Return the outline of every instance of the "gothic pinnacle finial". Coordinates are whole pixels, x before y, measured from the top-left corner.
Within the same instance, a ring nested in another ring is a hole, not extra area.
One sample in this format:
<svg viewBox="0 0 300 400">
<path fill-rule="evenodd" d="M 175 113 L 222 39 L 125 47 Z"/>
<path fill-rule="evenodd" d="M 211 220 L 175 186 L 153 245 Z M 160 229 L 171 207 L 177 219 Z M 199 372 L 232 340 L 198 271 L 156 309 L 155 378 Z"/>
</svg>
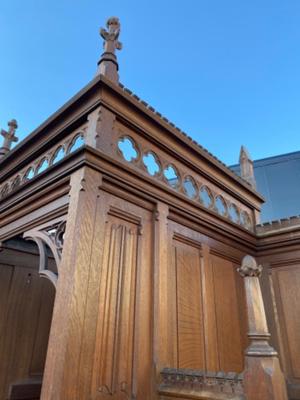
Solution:
<svg viewBox="0 0 300 400">
<path fill-rule="evenodd" d="M 105 76 L 114 82 L 118 82 L 119 78 L 118 73 L 118 64 L 116 55 L 115 50 L 122 50 L 122 44 L 118 40 L 120 32 L 120 23 L 118 17 L 112 17 L 107 20 L 106 27 L 107 25 L 107 30 L 103 28 L 100 29 L 100 36 L 104 39 L 103 48 L 104 46 L 104 51 L 98 63 L 98 68 L 97 75 L 101 74 Z"/>
<path fill-rule="evenodd" d="M 253 166 L 253 162 L 247 149 L 243 146 L 241 146 L 239 161 L 241 174 L 241 177 L 245 180 L 255 189 L 256 189 L 256 183 Z"/>
<path fill-rule="evenodd" d="M 13 119 L 7 123 L 9 128 L 8 131 L 6 131 L 2 129 L 0 133 L 4 138 L 3 144 L 1 148 L 0 149 L 0 158 L 4 157 L 10 150 L 13 142 L 17 142 L 18 140 L 17 136 L 15 136 L 15 132 L 18 127 L 17 120 Z"/>
</svg>

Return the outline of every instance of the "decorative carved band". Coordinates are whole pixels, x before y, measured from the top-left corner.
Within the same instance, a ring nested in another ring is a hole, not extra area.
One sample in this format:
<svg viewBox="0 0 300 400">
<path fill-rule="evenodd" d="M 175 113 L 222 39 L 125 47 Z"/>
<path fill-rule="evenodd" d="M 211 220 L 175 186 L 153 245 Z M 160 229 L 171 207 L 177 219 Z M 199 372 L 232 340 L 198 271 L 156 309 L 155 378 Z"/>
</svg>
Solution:
<svg viewBox="0 0 300 400">
<path fill-rule="evenodd" d="M 184 172 L 174 161 L 157 154 L 151 146 L 145 146 L 140 142 L 135 141 L 133 137 L 127 134 L 120 132 L 115 145 L 116 155 L 124 161 L 148 174 L 151 178 L 156 179 L 165 184 L 174 190 L 183 194 L 188 198 L 193 201 L 229 220 L 234 223 L 239 225 L 248 230 L 253 231 L 254 227 L 253 225 L 254 221 L 250 215 L 250 210 L 246 211 L 238 202 L 230 198 L 223 192 L 213 188 L 209 183 L 203 181 L 196 176 L 191 172 Z"/>
<path fill-rule="evenodd" d="M 243 374 L 240 374 L 232 372 L 213 372 L 197 370 L 183 369 L 178 369 L 164 368 L 161 373 L 161 383 L 159 387 L 159 391 L 163 391 L 172 388 L 191 390 L 195 392 L 207 391 L 219 393 L 241 395 L 244 393 L 243 386 Z"/>
<path fill-rule="evenodd" d="M 45 153 L 24 168 L 16 174 L 0 185 L 0 201 L 13 191 L 31 180 L 35 177 L 60 161 L 85 143 L 86 129 L 86 125 L 81 128 L 68 136 L 68 137 L 61 141 Z"/>
</svg>

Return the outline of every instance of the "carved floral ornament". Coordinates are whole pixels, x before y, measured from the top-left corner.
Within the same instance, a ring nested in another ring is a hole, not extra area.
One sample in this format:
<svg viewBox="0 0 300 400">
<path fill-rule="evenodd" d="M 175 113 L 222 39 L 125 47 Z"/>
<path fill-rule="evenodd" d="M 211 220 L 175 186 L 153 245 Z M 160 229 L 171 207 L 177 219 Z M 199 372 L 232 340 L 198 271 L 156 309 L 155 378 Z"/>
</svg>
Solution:
<svg viewBox="0 0 300 400">
<path fill-rule="evenodd" d="M 157 179 L 167 184 L 175 190 L 184 194 L 189 198 L 198 202 L 207 208 L 218 213 L 220 215 L 249 230 L 253 230 L 253 225 L 249 213 L 241 208 L 230 200 L 225 198 L 223 194 L 215 193 L 206 183 L 200 182 L 194 177 L 189 174 L 184 174 L 173 163 L 166 160 L 162 160 L 152 149 L 147 149 L 141 150 L 141 147 L 137 144 L 133 138 L 128 135 L 121 135 L 118 139 L 116 148 L 117 154 L 127 162 L 133 164 L 147 173 L 152 177 Z"/>
<path fill-rule="evenodd" d="M 118 18 L 116 17 L 112 17 L 107 20 L 106 27 L 107 25 L 107 30 L 103 29 L 105 28 L 100 28 L 100 35 L 104 40 L 103 46 L 105 51 L 110 51 L 114 53 L 114 49 L 122 50 L 122 43 L 118 40 L 120 33 L 120 23 Z"/>
<path fill-rule="evenodd" d="M 28 165 L 17 174 L 12 177 L 9 181 L 3 183 L 0 187 L 0 200 L 7 196 L 11 192 L 40 174 L 45 171 L 52 166 L 56 164 L 70 154 L 85 144 L 85 128 L 71 135 L 66 139 L 48 151 L 48 153 L 44 154 L 32 163 Z"/>
<path fill-rule="evenodd" d="M 258 265 L 254 257 L 248 255 L 243 258 L 242 263 L 242 264 L 237 270 L 242 277 L 260 277 L 263 269 L 262 265 Z"/>
</svg>

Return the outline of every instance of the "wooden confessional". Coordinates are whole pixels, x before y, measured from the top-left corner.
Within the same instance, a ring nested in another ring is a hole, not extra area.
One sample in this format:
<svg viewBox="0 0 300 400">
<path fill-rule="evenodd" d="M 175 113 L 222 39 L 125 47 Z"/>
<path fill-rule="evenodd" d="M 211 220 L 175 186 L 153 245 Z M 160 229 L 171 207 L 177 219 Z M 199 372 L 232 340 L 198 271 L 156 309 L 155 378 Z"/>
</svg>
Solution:
<svg viewBox="0 0 300 400">
<path fill-rule="evenodd" d="M 118 83 L 114 50 L 117 22 L 113 18 L 109 22 L 110 36 L 102 32 L 108 44 L 99 64 L 99 73 L 87 86 L 22 142 L 1 159 L 0 178 L 0 239 L 4 246 L 0 255 L 1 295 L 1 330 L 6 332 L 0 342 L 5 356 L 1 361 L 2 399 L 9 398 L 8 386 L 31 379 L 38 373 L 41 381 L 49 328 L 51 324 L 41 395 L 41 400 L 128 400 L 215 399 L 258 400 L 285 399 L 289 370 L 282 361 L 283 375 L 275 351 L 270 345 L 259 279 L 262 270 L 253 257 L 263 264 L 274 256 L 279 258 L 283 241 L 287 253 L 297 249 L 299 230 L 282 232 L 280 236 L 256 229 L 262 198 L 252 187 L 139 98 Z M 274 318 L 274 299 L 267 294 L 265 304 L 270 329 L 280 326 Z M 297 308 L 295 297 L 291 294 L 282 300 L 283 315 L 289 300 Z M 263 278 L 263 294 L 271 290 L 267 278 Z M 297 332 L 285 340 L 298 340 L 297 322 L 291 321 Z M 275 339 L 274 345 L 282 356 L 283 346 L 278 347 Z"/>
</svg>

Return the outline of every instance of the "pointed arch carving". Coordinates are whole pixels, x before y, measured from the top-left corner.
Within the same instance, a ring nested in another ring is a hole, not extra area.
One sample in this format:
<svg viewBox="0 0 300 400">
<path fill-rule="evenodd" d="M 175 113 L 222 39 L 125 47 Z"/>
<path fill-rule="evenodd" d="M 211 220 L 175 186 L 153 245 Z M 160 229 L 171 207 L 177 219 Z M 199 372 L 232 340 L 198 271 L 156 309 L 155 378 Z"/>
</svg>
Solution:
<svg viewBox="0 0 300 400">
<path fill-rule="evenodd" d="M 58 220 L 52 221 L 39 227 L 33 228 L 27 231 L 23 235 L 24 239 L 33 241 L 37 244 L 39 252 L 40 257 L 39 264 L 39 275 L 44 278 L 49 279 L 56 288 L 59 272 L 64 240 L 64 236 L 66 225 L 66 218 L 61 218 Z M 51 251 L 56 264 L 57 272 L 50 269 L 49 264 L 49 256 L 48 247 Z"/>
</svg>

